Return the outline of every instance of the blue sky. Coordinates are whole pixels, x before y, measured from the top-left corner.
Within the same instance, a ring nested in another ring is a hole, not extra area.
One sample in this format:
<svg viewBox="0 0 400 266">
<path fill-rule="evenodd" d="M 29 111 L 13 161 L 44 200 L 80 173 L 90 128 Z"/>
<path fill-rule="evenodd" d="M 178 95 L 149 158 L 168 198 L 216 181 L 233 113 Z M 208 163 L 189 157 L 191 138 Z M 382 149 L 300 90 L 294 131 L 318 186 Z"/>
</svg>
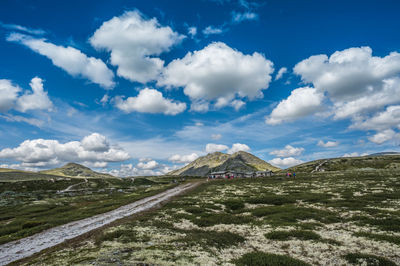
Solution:
<svg viewBox="0 0 400 266">
<path fill-rule="evenodd" d="M 239 150 L 248 151 L 282 168 L 313 159 L 367 154 L 384 151 L 398 151 L 400 142 L 400 42 L 398 13 L 400 5 L 397 1 L 296 1 L 201 0 L 189 1 L 0 1 L 0 152 L 0 166 L 36 170 L 53 167 L 72 161 L 121 176 L 165 173 L 209 152 L 219 151 L 232 153 Z"/>
</svg>

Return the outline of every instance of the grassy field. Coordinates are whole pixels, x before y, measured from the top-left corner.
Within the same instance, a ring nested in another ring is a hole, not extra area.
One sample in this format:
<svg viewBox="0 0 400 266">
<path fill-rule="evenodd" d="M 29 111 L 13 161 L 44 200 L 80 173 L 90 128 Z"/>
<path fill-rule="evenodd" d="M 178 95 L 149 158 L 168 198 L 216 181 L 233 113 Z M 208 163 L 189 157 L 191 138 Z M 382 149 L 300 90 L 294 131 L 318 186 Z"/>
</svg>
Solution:
<svg viewBox="0 0 400 266">
<path fill-rule="evenodd" d="M 159 210 L 126 220 L 124 223 L 106 229 L 81 242 L 65 246 L 61 249 L 37 256 L 29 262 L 35 264 L 59 264 L 104 265 L 108 264 L 129 265 L 140 264 L 173 265 L 331 265 L 395 265 L 400 263 L 400 176 L 394 172 L 381 171 L 344 172 L 316 173 L 311 176 L 300 174 L 294 181 L 277 176 L 273 178 L 211 181 L 199 187 L 194 191 L 171 202 Z"/>
<path fill-rule="evenodd" d="M 145 197 L 153 195 L 172 187 L 176 185 L 168 180 L 152 181 L 144 178 L 128 179 L 91 179 L 87 180 L 74 178 L 60 178 L 52 179 L 47 177 L 34 180 L 9 182 L 0 182 L 0 244 L 22 238 L 39 232 L 52 227 L 92 216 L 101 213 L 106 212 Z M 69 186 L 69 190 L 65 191 Z"/>
</svg>

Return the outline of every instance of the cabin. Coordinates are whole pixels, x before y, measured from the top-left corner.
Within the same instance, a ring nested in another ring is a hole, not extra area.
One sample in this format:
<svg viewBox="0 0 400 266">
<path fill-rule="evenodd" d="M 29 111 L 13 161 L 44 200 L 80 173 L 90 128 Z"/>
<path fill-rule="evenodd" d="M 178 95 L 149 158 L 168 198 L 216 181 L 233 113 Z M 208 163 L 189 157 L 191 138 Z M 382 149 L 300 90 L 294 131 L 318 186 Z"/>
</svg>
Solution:
<svg viewBox="0 0 400 266">
<path fill-rule="evenodd" d="M 208 175 L 208 178 L 214 179 L 219 178 L 225 178 L 227 179 L 232 178 L 247 178 L 262 177 L 266 177 L 271 176 L 273 175 L 272 171 L 264 171 L 248 172 L 228 171 L 220 171 L 216 172 L 213 172 Z"/>
<path fill-rule="evenodd" d="M 213 179 L 218 178 L 227 178 L 226 173 L 227 175 L 227 171 L 221 171 L 217 172 L 213 172 L 208 175 L 208 177 Z"/>
<path fill-rule="evenodd" d="M 269 170 L 270 171 L 259 171 L 255 172 L 257 178 L 258 177 L 268 177 L 273 175 L 273 172 Z"/>
</svg>

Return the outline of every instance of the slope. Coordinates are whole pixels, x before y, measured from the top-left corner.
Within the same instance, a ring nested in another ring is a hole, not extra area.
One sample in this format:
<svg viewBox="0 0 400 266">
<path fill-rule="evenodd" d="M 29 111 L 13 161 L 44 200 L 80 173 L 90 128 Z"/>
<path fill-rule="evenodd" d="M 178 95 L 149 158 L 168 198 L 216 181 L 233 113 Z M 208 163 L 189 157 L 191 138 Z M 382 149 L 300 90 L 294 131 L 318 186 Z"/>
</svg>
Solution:
<svg viewBox="0 0 400 266">
<path fill-rule="evenodd" d="M 176 175 L 199 176 L 206 176 L 208 173 L 216 171 L 232 170 L 245 172 L 248 171 L 261 171 L 268 170 L 277 171 L 281 169 L 275 167 L 255 156 L 246 152 L 240 151 L 231 155 L 218 152 L 212 153 L 205 156 L 199 158 L 187 165 L 180 169 L 172 171 L 167 175 Z"/>
<path fill-rule="evenodd" d="M 113 176 L 108 174 L 100 173 L 94 171 L 89 168 L 79 164 L 73 163 L 69 163 L 59 168 L 57 168 L 41 171 L 38 173 L 55 175 L 68 177 L 87 178 L 117 178 Z"/>
<path fill-rule="evenodd" d="M 309 173 L 313 172 L 330 171 L 362 170 L 393 170 L 397 169 L 400 170 L 400 155 L 368 155 L 370 156 L 352 157 L 333 158 L 327 159 L 322 159 L 309 162 L 298 165 L 287 169 L 287 171 L 301 172 L 305 172 Z"/>
</svg>

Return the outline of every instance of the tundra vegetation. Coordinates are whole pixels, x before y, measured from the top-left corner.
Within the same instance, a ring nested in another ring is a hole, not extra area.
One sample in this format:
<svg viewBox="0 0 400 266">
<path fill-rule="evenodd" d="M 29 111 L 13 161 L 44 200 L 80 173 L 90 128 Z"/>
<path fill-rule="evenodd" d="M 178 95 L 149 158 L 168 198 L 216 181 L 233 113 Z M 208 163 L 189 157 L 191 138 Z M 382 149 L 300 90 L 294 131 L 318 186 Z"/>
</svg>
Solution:
<svg viewBox="0 0 400 266">
<path fill-rule="evenodd" d="M 89 179 L 77 178 L 69 178 L 37 173 L 2 171 L 0 175 L 0 244 L 26 237 L 52 227 L 106 212 L 148 196 L 154 195 L 174 186 L 171 180 L 161 179 L 156 182 L 145 178 L 126 179 L 110 178 L 93 178 Z M 25 177 L 19 180 L 14 177 Z"/>
<path fill-rule="evenodd" d="M 104 228 L 81 240 L 66 244 L 59 248 L 44 252 L 31 258 L 28 262 L 32 264 L 65 265 L 106 265 L 110 264 L 127 265 L 192 265 L 383 265 L 395 265 L 400 263 L 400 174 L 389 169 L 373 170 L 342 171 L 318 172 L 310 174 L 297 173 L 296 179 L 287 179 L 284 174 L 266 178 L 226 180 L 215 180 L 206 182 L 194 190 L 167 203 L 160 209 L 131 217 L 118 224 Z"/>
</svg>

